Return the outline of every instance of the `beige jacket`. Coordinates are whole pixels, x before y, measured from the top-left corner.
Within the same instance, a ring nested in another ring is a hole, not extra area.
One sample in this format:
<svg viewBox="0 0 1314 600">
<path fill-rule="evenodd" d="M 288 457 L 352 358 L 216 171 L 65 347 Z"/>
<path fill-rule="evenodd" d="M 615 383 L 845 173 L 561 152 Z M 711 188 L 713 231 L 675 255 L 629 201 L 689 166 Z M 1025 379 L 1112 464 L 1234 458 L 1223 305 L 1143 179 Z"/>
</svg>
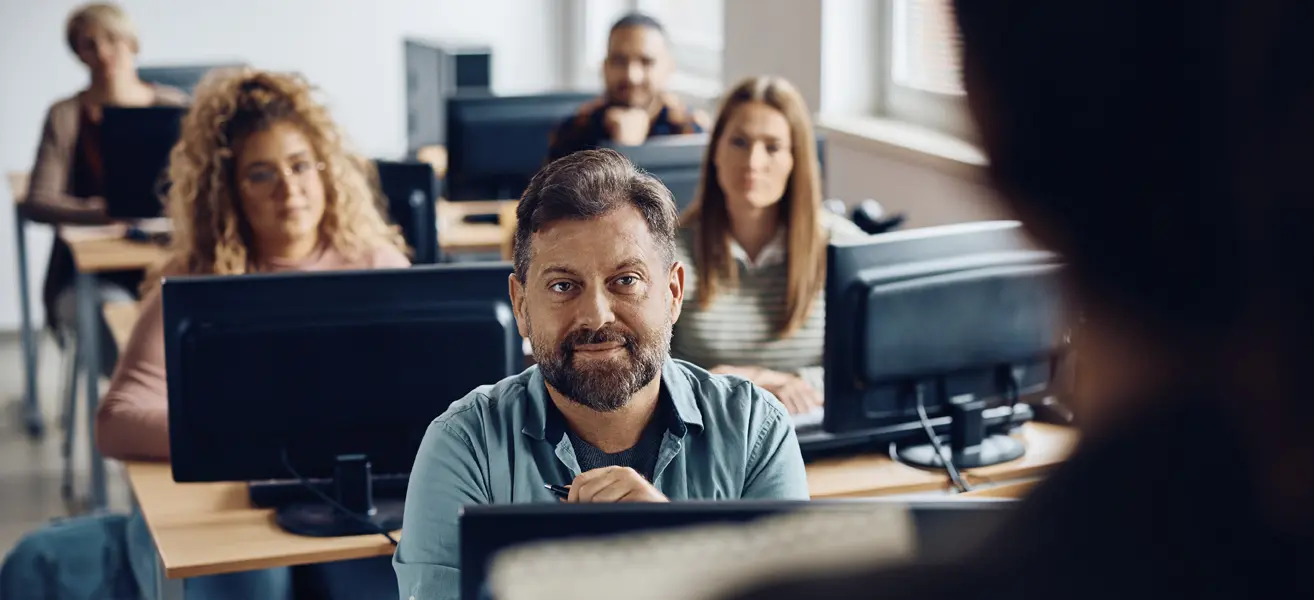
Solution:
<svg viewBox="0 0 1314 600">
<path fill-rule="evenodd" d="M 89 216 L 82 208 L 87 200 L 69 195 L 73 177 L 72 168 L 76 143 L 78 138 L 81 106 L 80 93 L 57 102 L 48 110 L 30 179 L 27 200 L 23 206 L 25 217 L 35 221 L 54 224 L 88 222 Z M 183 106 L 188 100 L 186 94 L 174 87 L 156 86 L 156 106 Z"/>
<path fill-rule="evenodd" d="M 48 111 L 30 178 L 27 199 L 21 206 L 24 217 L 37 222 L 56 224 L 96 224 L 104 218 L 98 211 L 87 210 L 87 198 L 80 198 L 71 194 L 74 177 L 73 168 L 81 118 L 80 93 L 55 103 Z M 74 269 L 71 251 L 57 236 L 52 248 L 42 292 L 47 324 L 53 331 L 59 327 L 54 309 L 54 300 L 61 290 L 72 284 Z M 189 101 L 187 95 L 174 87 L 156 86 L 155 106 L 183 106 Z M 131 291 L 137 286 L 132 282 L 140 280 L 139 272 L 107 275 Z"/>
</svg>

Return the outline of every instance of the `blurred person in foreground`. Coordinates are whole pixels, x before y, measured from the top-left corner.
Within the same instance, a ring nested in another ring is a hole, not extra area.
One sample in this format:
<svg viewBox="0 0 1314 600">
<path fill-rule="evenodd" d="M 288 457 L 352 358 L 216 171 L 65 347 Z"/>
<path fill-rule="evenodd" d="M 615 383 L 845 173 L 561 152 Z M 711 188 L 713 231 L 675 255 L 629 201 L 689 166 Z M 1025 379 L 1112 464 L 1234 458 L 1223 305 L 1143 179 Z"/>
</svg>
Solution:
<svg viewBox="0 0 1314 600">
<path fill-rule="evenodd" d="M 964 46 L 965 85 L 996 187 L 1037 239 L 1066 257 L 1070 296 L 1086 317 L 1073 337 L 1081 364 L 1077 404 L 1083 439 L 1071 458 L 1015 508 L 1015 516 L 987 544 L 952 564 L 919 564 L 756 582 L 738 598 L 996 598 L 1260 598 L 1303 587 L 1314 556 L 1314 404 L 1308 396 L 1308 369 L 1314 358 L 1314 288 L 1304 278 L 1311 260 L 1308 174 L 1314 165 L 1314 35 L 1314 4 L 1305 0 L 1060 2 L 1033 0 L 1001 3 L 960 0 L 955 4 Z"/>
</svg>

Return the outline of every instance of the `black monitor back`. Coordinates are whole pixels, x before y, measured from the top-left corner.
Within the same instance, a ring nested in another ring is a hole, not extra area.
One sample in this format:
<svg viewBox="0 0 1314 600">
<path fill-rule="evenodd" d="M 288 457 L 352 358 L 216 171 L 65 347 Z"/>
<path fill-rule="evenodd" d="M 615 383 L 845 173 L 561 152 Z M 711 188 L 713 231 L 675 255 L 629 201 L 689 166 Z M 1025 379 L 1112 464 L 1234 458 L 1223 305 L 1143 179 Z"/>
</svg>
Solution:
<svg viewBox="0 0 1314 600">
<path fill-rule="evenodd" d="M 245 66 L 244 63 L 230 63 L 202 65 L 148 66 L 138 68 L 138 75 L 143 81 L 177 88 L 191 95 L 197 85 L 210 70 L 228 68 L 237 68 Z"/>
<path fill-rule="evenodd" d="M 702 165 L 711 136 L 705 133 L 655 137 L 638 146 L 628 146 L 610 145 L 637 166 L 648 172 L 661 181 L 672 193 L 678 212 L 683 213 L 695 200 L 701 178 Z M 819 134 L 816 139 L 818 159 L 824 175 L 825 159 L 825 138 Z"/>
<path fill-rule="evenodd" d="M 551 134 L 564 120 L 575 113 L 584 102 L 594 98 L 594 94 L 568 92 L 525 96 L 500 96 L 465 92 L 447 99 L 447 135 L 448 165 L 445 184 L 446 197 L 450 200 L 514 199 L 521 195 L 531 177 L 546 163 L 549 153 Z"/>
<path fill-rule="evenodd" d="M 378 475 L 409 473 L 426 426 L 452 403 L 480 385 L 493 383 L 522 369 L 522 346 L 506 292 L 509 262 L 474 265 L 442 265 L 380 270 L 165 278 L 163 292 L 171 458 L 174 480 L 181 482 L 279 479 L 291 476 L 282 464 L 283 455 L 304 477 L 331 477 L 337 455 L 365 454 Z"/>
<path fill-rule="evenodd" d="M 862 500 L 802 501 L 689 501 L 663 503 L 470 505 L 463 508 L 459 521 L 460 533 L 461 599 L 476 600 L 486 580 L 491 563 L 499 552 L 525 543 L 601 536 L 721 523 L 743 523 L 802 509 L 843 510 L 869 510 L 874 505 L 905 505 L 897 501 L 866 499 Z M 986 499 L 912 503 L 908 505 L 913 519 L 919 558 L 930 560 L 942 560 L 971 548 L 1003 524 L 1015 502 Z"/>
<path fill-rule="evenodd" d="M 139 219 L 159 217 L 163 211 L 163 199 L 168 190 L 167 171 L 170 151 L 179 139 L 182 119 L 188 109 L 179 107 L 151 107 L 135 108 L 105 107 L 101 129 L 101 153 L 105 175 L 105 195 L 109 217 L 121 219 Z"/>
<path fill-rule="evenodd" d="M 937 378 L 923 398 L 929 415 L 940 414 L 943 399 L 997 388 L 1000 365 L 1008 365 L 1023 394 L 1045 388 L 1050 382 L 1064 323 L 1057 280 L 1059 265 L 1056 255 L 1033 248 L 1016 222 L 996 221 L 909 230 L 874 236 L 865 240 L 830 243 L 827 253 L 824 429 L 831 434 L 861 434 L 864 430 L 881 431 L 888 438 L 901 434 L 921 436 L 919 421 L 907 383 L 923 377 Z"/>
<path fill-rule="evenodd" d="M 412 264 L 433 264 L 439 262 L 439 248 L 437 240 L 436 215 L 436 201 L 440 195 L 440 185 L 431 165 L 420 161 L 400 162 L 377 160 L 376 164 L 381 190 L 387 200 L 389 219 L 401 228 L 407 245 L 413 250 Z"/>
</svg>

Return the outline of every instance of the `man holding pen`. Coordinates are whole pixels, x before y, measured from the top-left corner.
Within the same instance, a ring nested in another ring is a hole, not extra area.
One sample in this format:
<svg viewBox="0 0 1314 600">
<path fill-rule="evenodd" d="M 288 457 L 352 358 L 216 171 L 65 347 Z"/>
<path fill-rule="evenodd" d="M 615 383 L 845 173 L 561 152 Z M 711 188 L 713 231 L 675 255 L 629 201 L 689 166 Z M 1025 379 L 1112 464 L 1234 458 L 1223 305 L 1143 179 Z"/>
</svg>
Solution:
<svg viewBox="0 0 1314 600">
<path fill-rule="evenodd" d="M 731 499 L 808 499 L 803 461 L 788 413 L 777 399 L 743 378 L 716 375 L 669 357 L 669 340 L 683 300 L 684 266 L 674 260 L 677 213 L 668 189 L 612 150 L 588 150 L 558 160 L 536 175 L 518 205 L 514 273 L 508 281 L 511 301 L 521 333 L 530 339 L 537 365 L 519 375 L 475 389 L 431 423 L 415 462 L 408 490 L 404 534 L 393 560 L 402 599 L 455 599 L 459 594 L 458 516 L 461 506 L 474 504 L 563 501 L 575 503 Z"/>
</svg>

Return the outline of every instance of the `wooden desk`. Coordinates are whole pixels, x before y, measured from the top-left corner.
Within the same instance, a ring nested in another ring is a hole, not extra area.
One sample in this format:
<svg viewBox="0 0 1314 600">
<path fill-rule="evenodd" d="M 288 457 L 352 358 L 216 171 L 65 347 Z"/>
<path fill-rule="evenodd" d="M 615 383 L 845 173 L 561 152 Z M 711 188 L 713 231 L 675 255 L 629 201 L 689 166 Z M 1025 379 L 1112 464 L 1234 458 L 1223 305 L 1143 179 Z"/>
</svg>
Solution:
<svg viewBox="0 0 1314 600">
<path fill-rule="evenodd" d="M 124 238 L 126 225 L 108 225 L 104 226 L 60 226 L 57 233 L 70 247 L 76 269 L 75 284 L 77 308 L 77 335 L 87 402 L 88 431 L 93 431 L 99 402 L 100 354 L 100 314 L 97 309 L 98 298 L 96 273 L 146 269 L 168 258 L 167 248 L 155 244 L 132 241 Z M 93 442 L 90 446 L 91 490 L 90 506 L 95 511 L 106 507 L 106 488 L 104 462 Z"/>
<path fill-rule="evenodd" d="M 814 461 L 807 466 L 809 486 L 813 498 L 864 497 L 948 490 L 950 483 L 946 473 L 920 469 L 894 462 L 887 455 L 869 454 Z M 1042 475 L 1065 460 L 1075 445 L 1077 437 L 1076 431 L 1071 428 L 1041 423 L 1029 423 L 1021 427 L 1017 435 L 1026 446 L 1026 454 L 1021 458 L 1011 462 L 978 469 L 964 470 L 963 474 L 969 485 L 1003 482 Z"/>
<path fill-rule="evenodd" d="M 389 555 L 394 548 L 381 534 L 333 538 L 316 538 L 293 535 L 281 530 L 275 522 L 273 509 L 251 509 L 246 483 L 180 484 L 173 482 L 169 465 L 161 463 L 130 463 L 125 466 L 131 487 L 153 538 L 167 577 L 171 579 Z"/>
<path fill-rule="evenodd" d="M 507 210 L 508 206 L 515 207 L 517 200 L 465 201 L 455 202 L 439 199 L 437 203 L 436 210 L 438 222 L 438 239 L 441 252 L 449 253 L 502 252 L 508 245 L 508 233 L 514 229 L 514 222 L 507 223 L 506 215 L 514 215 L 514 208 Z M 498 224 L 484 223 L 466 223 L 462 221 L 466 216 L 475 214 L 499 214 L 502 222 Z"/>
<path fill-rule="evenodd" d="M 102 313 L 117 347 L 122 351 L 131 335 L 139 314 L 137 302 L 121 302 L 107 303 L 102 306 Z"/>
<path fill-rule="evenodd" d="M 12 171 L 7 173 L 7 177 L 12 199 L 15 204 L 21 204 L 26 201 L 27 192 L 29 187 L 30 173 L 23 171 Z"/>
<path fill-rule="evenodd" d="M 169 255 L 167 248 L 158 244 L 134 241 L 123 238 L 128 228 L 120 223 L 102 226 L 63 226 L 59 228 L 59 235 L 70 247 L 77 270 L 81 273 L 96 273 L 147 269 L 166 259 Z"/>
<path fill-rule="evenodd" d="M 175 484 L 167 463 L 129 463 L 125 468 L 138 504 L 155 541 L 167 578 L 174 579 L 231 572 L 389 555 L 394 548 L 379 534 L 336 538 L 308 538 L 285 533 L 275 524 L 273 510 L 251 508 L 246 483 Z M 924 471 L 894 463 L 885 456 L 863 456 L 812 463 L 807 468 L 813 498 L 873 496 L 946 489 L 949 481 L 943 473 Z M 1060 462 L 1075 440 L 1075 433 L 1065 428 L 1042 424 L 1025 425 L 1021 435 L 1029 447 L 1027 456 L 1012 463 L 966 472 L 974 482 L 1036 476 Z"/>
</svg>

